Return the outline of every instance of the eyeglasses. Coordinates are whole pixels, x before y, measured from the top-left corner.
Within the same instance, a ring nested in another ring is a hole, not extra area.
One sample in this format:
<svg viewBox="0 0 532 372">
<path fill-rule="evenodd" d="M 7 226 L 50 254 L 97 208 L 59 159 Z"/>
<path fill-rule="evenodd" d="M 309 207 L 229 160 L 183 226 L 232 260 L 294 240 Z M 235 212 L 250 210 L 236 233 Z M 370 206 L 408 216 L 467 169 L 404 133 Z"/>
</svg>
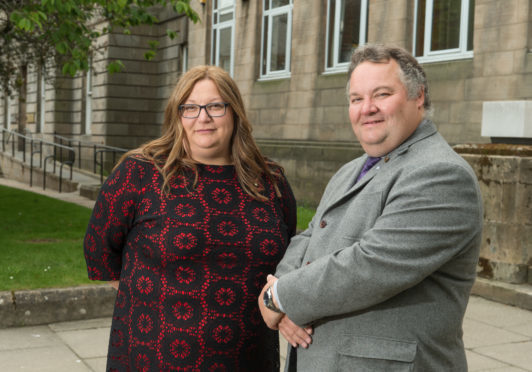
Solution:
<svg viewBox="0 0 532 372">
<path fill-rule="evenodd" d="M 223 102 L 213 102 L 205 105 L 189 104 L 184 104 L 179 106 L 179 111 L 182 117 L 187 118 L 196 118 L 200 116 L 201 109 L 205 109 L 206 112 L 209 117 L 219 117 L 224 116 L 226 112 L 226 107 L 230 104 Z"/>
</svg>

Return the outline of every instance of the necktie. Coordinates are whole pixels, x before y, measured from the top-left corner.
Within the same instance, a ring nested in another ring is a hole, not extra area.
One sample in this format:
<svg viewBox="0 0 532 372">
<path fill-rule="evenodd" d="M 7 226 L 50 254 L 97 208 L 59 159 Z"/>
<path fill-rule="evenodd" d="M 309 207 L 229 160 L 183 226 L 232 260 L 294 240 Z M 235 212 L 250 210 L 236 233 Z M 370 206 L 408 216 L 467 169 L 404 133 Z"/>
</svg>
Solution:
<svg viewBox="0 0 532 372">
<path fill-rule="evenodd" d="M 379 157 L 374 157 L 368 156 L 368 157 L 365 162 L 362 169 L 355 182 L 355 183 L 359 181 L 381 158 Z"/>
</svg>

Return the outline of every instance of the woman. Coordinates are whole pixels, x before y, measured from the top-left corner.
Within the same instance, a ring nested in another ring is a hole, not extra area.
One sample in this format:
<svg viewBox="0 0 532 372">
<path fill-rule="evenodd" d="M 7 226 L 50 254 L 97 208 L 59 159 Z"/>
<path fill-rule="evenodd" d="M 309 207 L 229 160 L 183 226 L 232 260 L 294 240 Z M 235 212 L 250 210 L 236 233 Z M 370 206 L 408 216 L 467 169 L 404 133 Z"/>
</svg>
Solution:
<svg viewBox="0 0 532 372">
<path fill-rule="evenodd" d="M 102 187 L 89 224 L 84 246 L 90 280 L 119 281 L 108 353 L 107 370 L 173 371 L 279 371 L 277 334 L 269 331 L 260 318 L 256 301 L 268 273 L 273 272 L 295 230 L 296 217 L 295 202 L 290 188 L 279 167 L 262 156 L 253 139 L 241 96 L 235 83 L 223 69 L 211 66 L 199 66 L 188 71 L 179 81 L 170 98 L 166 109 L 162 136 L 126 154 Z"/>
</svg>

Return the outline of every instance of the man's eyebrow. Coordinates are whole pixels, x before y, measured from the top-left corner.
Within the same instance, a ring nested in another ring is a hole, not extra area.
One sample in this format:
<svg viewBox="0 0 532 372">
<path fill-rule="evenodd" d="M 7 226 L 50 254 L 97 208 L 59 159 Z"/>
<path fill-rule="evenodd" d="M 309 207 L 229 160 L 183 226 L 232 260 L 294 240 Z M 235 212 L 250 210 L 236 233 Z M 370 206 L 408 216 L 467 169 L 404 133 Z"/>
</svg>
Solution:
<svg viewBox="0 0 532 372">
<path fill-rule="evenodd" d="M 388 90 L 393 91 L 394 89 L 393 87 L 386 85 L 381 85 L 383 86 L 378 86 L 373 89 L 372 92 L 373 93 L 380 90 Z M 356 91 L 353 91 L 349 93 L 349 96 L 358 95 L 360 95 L 361 94 Z"/>
</svg>

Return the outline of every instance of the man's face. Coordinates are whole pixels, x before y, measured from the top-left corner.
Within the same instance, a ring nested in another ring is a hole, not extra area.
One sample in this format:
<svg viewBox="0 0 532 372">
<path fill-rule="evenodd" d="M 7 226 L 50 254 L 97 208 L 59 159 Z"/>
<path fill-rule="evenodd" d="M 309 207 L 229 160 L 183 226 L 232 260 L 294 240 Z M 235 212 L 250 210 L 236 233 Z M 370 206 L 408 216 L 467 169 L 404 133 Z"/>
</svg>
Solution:
<svg viewBox="0 0 532 372">
<path fill-rule="evenodd" d="M 363 62 L 354 69 L 350 78 L 349 97 L 349 115 L 353 130 L 356 136 L 367 154 L 371 156 L 382 156 L 390 152 L 401 144 L 413 133 L 420 123 L 423 117 L 423 110 L 424 94 L 420 93 L 419 97 L 409 100 L 406 89 L 399 77 L 400 67 L 394 59 L 384 63 Z"/>
</svg>

